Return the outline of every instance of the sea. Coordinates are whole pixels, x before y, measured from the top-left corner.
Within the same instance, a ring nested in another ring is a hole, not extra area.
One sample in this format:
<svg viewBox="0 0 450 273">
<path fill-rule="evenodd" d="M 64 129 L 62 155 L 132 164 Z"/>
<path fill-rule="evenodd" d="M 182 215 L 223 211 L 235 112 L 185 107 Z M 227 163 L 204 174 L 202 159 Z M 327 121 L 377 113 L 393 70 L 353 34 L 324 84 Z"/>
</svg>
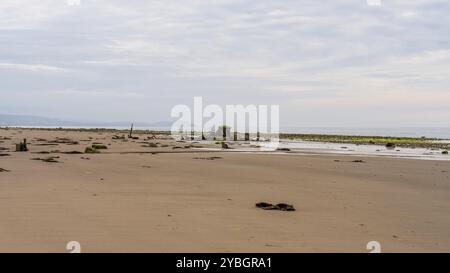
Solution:
<svg viewBox="0 0 450 273">
<path fill-rule="evenodd" d="M 283 133 L 312 134 L 341 135 L 366 136 L 378 136 L 401 137 L 423 137 L 450 140 L 450 127 L 407 127 L 385 128 L 381 128 L 373 127 L 375 128 L 347 127 L 302 127 L 298 126 L 294 127 L 285 127 L 281 126 L 279 131 Z M 67 126 L 15 126 L 15 127 L 38 128 L 63 128 L 74 129 L 78 128 L 89 129 L 98 128 L 100 127 L 85 126 L 81 127 Z M 150 130 L 169 131 L 171 127 L 141 127 L 137 126 L 133 129 Z M 106 126 L 99 128 L 116 129 L 129 129 L 129 127 L 121 126 Z"/>
<path fill-rule="evenodd" d="M 421 137 L 445 139 L 450 139 L 450 126 L 448 127 L 407 127 L 385 128 L 368 128 L 340 127 L 281 127 L 280 131 L 288 133 L 311 134 L 341 135 L 366 136 L 379 136 L 402 137 L 415 137 L 413 138 Z"/>
</svg>

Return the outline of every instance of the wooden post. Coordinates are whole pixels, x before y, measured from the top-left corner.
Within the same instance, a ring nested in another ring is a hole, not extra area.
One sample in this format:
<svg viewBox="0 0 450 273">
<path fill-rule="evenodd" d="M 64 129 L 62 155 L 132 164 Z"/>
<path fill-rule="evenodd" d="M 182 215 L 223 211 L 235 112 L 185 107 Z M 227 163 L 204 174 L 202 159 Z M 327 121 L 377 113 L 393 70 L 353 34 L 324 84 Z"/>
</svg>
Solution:
<svg viewBox="0 0 450 273">
<path fill-rule="evenodd" d="M 28 151 L 27 145 L 27 141 L 26 138 L 23 141 L 23 142 L 18 143 L 20 144 L 16 144 L 16 152 L 24 152 Z"/>
<path fill-rule="evenodd" d="M 129 134 L 129 136 L 127 137 L 132 138 L 133 128 L 134 124 L 132 123 Z"/>
</svg>

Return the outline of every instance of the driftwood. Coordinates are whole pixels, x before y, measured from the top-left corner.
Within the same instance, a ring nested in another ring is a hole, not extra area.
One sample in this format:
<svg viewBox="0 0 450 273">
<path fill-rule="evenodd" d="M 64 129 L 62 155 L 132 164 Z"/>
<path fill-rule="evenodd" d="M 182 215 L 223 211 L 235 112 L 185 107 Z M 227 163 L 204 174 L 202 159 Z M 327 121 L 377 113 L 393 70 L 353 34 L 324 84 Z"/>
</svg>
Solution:
<svg viewBox="0 0 450 273">
<path fill-rule="evenodd" d="M 132 133 L 133 135 L 133 130 L 134 124 L 132 124 L 129 132 L 128 138 L 130 139 L 134 139 L 135 140 L 140 138 L 138 137 L 133 137 Z"/>
</svg>

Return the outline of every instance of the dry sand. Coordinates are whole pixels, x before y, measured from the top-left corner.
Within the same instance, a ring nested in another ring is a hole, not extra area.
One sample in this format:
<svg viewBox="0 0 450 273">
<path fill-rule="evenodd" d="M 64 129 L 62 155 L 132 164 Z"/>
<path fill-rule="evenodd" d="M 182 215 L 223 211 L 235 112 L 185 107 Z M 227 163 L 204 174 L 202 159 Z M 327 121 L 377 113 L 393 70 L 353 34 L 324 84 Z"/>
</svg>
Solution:
<svg viewBox="0 0 450 273">
<path fill-rule="evenodd" d="M 68 252 L 65 248 L 68 241 L 80 241 L 83 252 L 367 252 L 366 243 L 373 240 L 381 242 L 382 252 L 450 252 L 450 162 L 391 158 L 368 158 L 332 155 L 254 154 L 229 151 L 210 153 L 183 147 L 189 143 L 177 143 L 169 139 L 144 140 L 147 136 L 141 135 L 139 140 L 128 141 L 112 140 L 113 133 L 106 133 L 0 129 L 0 147 L 8 148 L 10 156 L 0 156 L 0 168 L 9 171 L 0 172 L 0 252 Z M 81 151 L 95 141 L 109 146 L 100 154 L 35 154 L 41 151 Z M 256 203 L 262 201 L 275 203 L 284 202 L 295 205 L 296 212 L 266 211 L 254 207 Z M 48 142 L 58 137 L 79 141 L 77 145 L 62 144 L 47 146 Z M 14 152 L 14 145 L 26 136 L 30 152 Z M 29 159 L 59 156 L 60 163 L 49 163 Z M 157 148 L 142 147 L 144 141 L 169 145 Z M 198 159 L 212 156 L 222 157 L 214 160 Z M 351 162 L 361 158 L 365 163 Z M 148 153 L 166 150 L 167 153 Z M 120 153 L 130 151 L 146 153 Z"/>
</svg>

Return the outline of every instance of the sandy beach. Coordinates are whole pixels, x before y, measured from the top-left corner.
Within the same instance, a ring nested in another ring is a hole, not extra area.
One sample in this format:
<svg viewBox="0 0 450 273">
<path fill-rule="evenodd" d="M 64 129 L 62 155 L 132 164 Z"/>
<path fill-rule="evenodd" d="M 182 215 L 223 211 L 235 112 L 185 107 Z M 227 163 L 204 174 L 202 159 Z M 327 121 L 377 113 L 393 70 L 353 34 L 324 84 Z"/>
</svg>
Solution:
<svg viewBox="0 0 450 273">
<path fill-rule="evenodd" d="M 69 241 L 79 241 L 83 252 L 368 252 L 365 245 L 370 241 L 379 241 L 383 252 L 450 252 L 450 161 L 441 161 L 325 154 L 321 155 L 301 155 L 290 153 L 239 153 L 232 150 L 210 151 L 206 149 L 219 146 L 176 142 L 166 135 L 137 135 L 139 139 L 113 139 L 115 132 L 88 132 L 17 129 L 0 129 L 0 140 L 0 171 L 0 252 L 67 252 L 66 245 Z M 257 202 L 284 203 L 293 204 L 297 211 L 267 211 L 254 207 Z M 75 154 L 96 143 L 108 146 L 98 154 Z M 15 144 L 26 138 L 29 152 L 15 152 Z M 49 157 L 55 157 L 53 162 L 41 161 Z M 157 147 L 150 147 L 153 142 Z"/>
</svg>

